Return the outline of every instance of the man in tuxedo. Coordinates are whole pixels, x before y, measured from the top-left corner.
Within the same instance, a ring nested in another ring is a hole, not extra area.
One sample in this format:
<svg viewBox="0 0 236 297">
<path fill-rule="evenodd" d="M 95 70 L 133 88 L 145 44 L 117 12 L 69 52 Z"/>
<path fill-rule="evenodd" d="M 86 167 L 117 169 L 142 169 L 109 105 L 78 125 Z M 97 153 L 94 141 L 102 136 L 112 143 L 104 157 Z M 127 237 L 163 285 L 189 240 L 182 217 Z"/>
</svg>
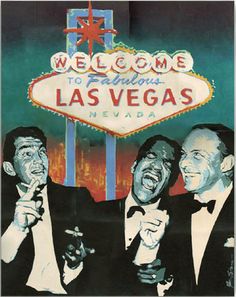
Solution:
<svg viewBox="0 0 236 297">
<path fill-rule="evenodd" d="M 69 293 L 73 294 L 80 292 L 73 281 L 80 273 L 83 268 L 83 258 L 93 251 L 84 247 L 80 237 L 82 235 L 78 228 L 82 226 L 82 230 L 86 229 L 86 221 L 91 219 L 89 212 L 94 202 L 86 188 L 67 187 L 54 183 L 48 176 L 48 160 L 46 148 L 46 137 L 38 127 L 19 127 L 7 133 L 4 145 L 3 152 L 2 197 L 2 238 L 1 245 L 2 267 L 2 295 L 63 295 Z"/>
<path fill-rule="evenodd" d="M 156 273 L 155 267 L 161 263 L 155 261 L 157 252 L 159 247 L 158 243 L 164 232 L 165 227 L 168 223 L 169 216 L 166 211 L 167 207 L 167 200 L 169 187 L 174 183 L 178 175 L 177 165 L 179 161 L 180 153 L 179 145 L 174 141 L 160 135 L 156 135 L 146 140 L 144 144 L 139 149 L 137 157 L 131 169 L 133 178 L 132 187 L 127 197 L 121 200 L 103 202 L 98 204 L 98 212 L 96 216 L 96 236 L 101 238 L 101 240 L 91 240 L 94 244 L 96 251 L 94 263 L 97 267 L 92 271 L 100 271 L 96 278 L 97 285 L 94 284 L 94 295 L 156 295 L 156 284 L 152 287 L 146 285 L 145 276 L 145 270 L 152 271 L 151 283 L 154 283 L 157 278 L 161 279 L 164 271 Z M 88 271 L 87 279 L 91 278 L 92 270 Z M 150 230 L 153 231 L 150 237 Z"/>
<path fill-rule="evenodd" d="M 163 238 L 159 255 L 162 259 L 172 277 L 172 287 L 166 282 L 163 286 L 168 285 L 169 290 L 166 291 L 166 295 L 180 295 L 184 296 L 189 295 L 212 296 L 219 295 L 223 296 L 228 295 L 234 295 L 234 200 L 233 187 L 234 153 L 234 134 L 232 130 L 220 124 L 202 124 L 194 126 L 191 132 L 184 141 L 182 148 L 182 154 L 179 165 L 185 184 L 185 189 L 190 193 L 179 196 L 173 199 L 172 212 L 172 225 Z"/>
</svg>

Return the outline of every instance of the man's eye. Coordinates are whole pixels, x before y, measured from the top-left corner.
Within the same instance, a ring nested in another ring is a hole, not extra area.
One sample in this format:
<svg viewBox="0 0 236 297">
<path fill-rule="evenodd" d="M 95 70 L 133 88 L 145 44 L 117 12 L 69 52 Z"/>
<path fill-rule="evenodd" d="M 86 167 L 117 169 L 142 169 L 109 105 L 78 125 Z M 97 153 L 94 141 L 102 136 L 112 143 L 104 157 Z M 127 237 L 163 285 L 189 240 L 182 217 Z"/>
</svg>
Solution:
<svg viewBox="0 0 236 297">
<path fill-rule="evenodd" d="M 204 157 L 201 153 L 197 152 L 194 152 L 193 157 L 198 160 L 202 159 Z"/>
<path fill-rule="evenodd" d="M 149 159 L 155 159 L 156 157 L 157 156 L 153 153 L 149 152 L 150 153 L 147 153 L 146 157 Z"/>
<path fill-rule="evenodd" d="M 168 169 L 171 169 L 172 163 L 171 162 L 167 160 L 163 160 L 163 162 L 164 166 Z"/>
<path fill-rule="evenodd" d="M 39 154 L 42 156 L 48 155 L 47 154 L 47 152 L 45 148 L 44 148 L 40 150 Z"/>
<path fill-rule="evenodd" d="M 33 152 L 29 151 L 25 151 L 27 152 L 23 152 L 22 155 L 24 158 L 32 157 L 33 156 Z"/>
</svg>

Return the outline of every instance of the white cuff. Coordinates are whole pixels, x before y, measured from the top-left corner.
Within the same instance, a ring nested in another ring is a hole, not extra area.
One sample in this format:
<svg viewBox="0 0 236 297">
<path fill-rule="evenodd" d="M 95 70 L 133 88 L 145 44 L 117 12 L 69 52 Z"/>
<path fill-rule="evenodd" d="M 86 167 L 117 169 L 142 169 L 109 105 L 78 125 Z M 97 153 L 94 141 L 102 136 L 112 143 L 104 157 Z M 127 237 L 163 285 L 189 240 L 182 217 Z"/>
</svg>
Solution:
<svg viewBox="0 0 236 297">
<path fill-rule="evenodd" d="M 158 283 L 157 286 L 157 295 L 160 296 L 165 296 L 166 293 L 170 288 L 173 284 L 174 279 L 173 277 L 170 281 L 166 281 L 165 284 Z"/>
<path fill-rule="evenodd" d="M 139 247 L 137 251 L 136 256 L 133 262 L 134 262 L 135 265 L 140 265 L 149 263 L 153 262 L 156 258 L 159 247 L 159 243 L 155 248 L 150 248 L 145 245 L 141 239 L 141 241 Z"/>
<path fill-rule="evenodd" d="M 25 231 L 22 231 L 12 222 L 7 229 L 3 235 L 1 239 L 1 256 L 2 260 L 6 263 L 10 263 L 15 257 L 21 244 L 26 237 L 29 230 L 27 227 Z"/>
<path fill-rule="evenodd" d="M 66 261 L 65 262 L 64 266 L 63 281 L 65 285 L 68 285 L 72 280 L 76 279 L 81 272 L 83 268 L 83 262 L 81 262 L 79 266 L 77 268 L 73 269 L 69 268 Z"/>
</svg>

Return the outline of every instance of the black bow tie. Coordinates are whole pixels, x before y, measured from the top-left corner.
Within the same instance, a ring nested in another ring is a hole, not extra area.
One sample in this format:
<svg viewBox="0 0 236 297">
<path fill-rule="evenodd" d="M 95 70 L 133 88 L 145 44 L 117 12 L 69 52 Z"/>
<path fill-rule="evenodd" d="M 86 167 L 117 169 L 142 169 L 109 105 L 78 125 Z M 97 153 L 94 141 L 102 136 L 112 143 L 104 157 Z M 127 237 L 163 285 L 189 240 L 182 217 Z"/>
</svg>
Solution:
<svg viewBox="0 0 236 297">
<path fill-rule="evenodd" d="M 196 200 L 194 200 L 193 208 L 193 212 L 197 212 L 203 207 L 207 207 L 208 212 L 212 214 L 215 206 L 216 200 L 211 200 L 207 203 L 202 203 Z"/>
<path fill-rule="evenodd" d="M 138 211 L 142 213 L 143 215 L 145 214 L 145 210 L 140 206 L 131 206 L 128 212 L 127 213 L 127 218 L 129 218 L 133 216 L 136 211 Z"/>
</svg>

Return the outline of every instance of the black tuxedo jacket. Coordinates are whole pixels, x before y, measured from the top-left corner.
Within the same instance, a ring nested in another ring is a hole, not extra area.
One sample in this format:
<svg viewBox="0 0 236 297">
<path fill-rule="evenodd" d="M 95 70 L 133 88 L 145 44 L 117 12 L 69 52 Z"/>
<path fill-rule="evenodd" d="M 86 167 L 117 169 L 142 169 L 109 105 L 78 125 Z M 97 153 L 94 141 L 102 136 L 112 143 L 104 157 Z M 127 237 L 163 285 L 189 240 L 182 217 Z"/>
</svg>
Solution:
<svg viewBox="0 0 236 297">
<path fill-rule="evenodd" d="M 139 235 L 136 237 L 127 251 L 125 249 L 125 228 L 124 224 L 125 216 L 125 203 L 126 199 L 121 199 L 123 200 L 108 201 L 97 204 L 97 213 L 94 218 L 95 226 L 90 226 L 96 230 L 96 231 L 88 244 L 96 249 L 96 252 L 93 258 L 88 257 L 86 261 L 88 265 L 84 266 L 84 270 L 88 269 L 83 283 L 89 284 L 89 280 L 91 280 L 90 291 L 89 290 L 90 295 L 112 295 L 121 296 L 156 295 L 156 287 L 151 285 L 142 285 L 138 280 L 137 275 L 138 267 L 132 263 L 135 257 L 140 241 Z M 159 209 L 167 209 L 164 197 L 160 202 Z M 84 294 L 85 296 L 88 292 L 85 287 Z"/>
<path fill-rule="evenodd" d="M 234 249 L 223 246 L 227 241 L 227 239 L 234 236 L 234 196 L 233 190 L 227 199 L 218 217 L 210 235 L 202 261 L 199 274 L 198 285 L 195 282 L 195 278 L 192 253 L 191 230 L 191 222 L 193 194 L 186 194 L 173 198 L 172 209 L 172 216 L 171 225 L 161 244 L 161 248 L 160 253 L 170 273 L 174 274 L 174 281 L 173 285 L 166 295 L 197 295 L 204 296 L 219 295 L 223 296 L 228 295 L 233 295 L 234 291 L 231 286 L 233 279 L 232 274 L 234 265 L 233 261 Z"/>
<path fill-rule="evenodd" d="M 94 202 L 90 195 L 89 191 L 85 188 L 67 187 L 54 183 L 50 179 L 48 182 L 48 196 L 49 206 L 52 224 L 52 229 L 54 248 L 61 276 L 63 272 L 64 261 L 62 258 L 67 244 L 71 242 L 72 237 L 64 232 L 67 229 L 73 228 L 77 224 L 84 233 L 86 238 L 87 229 L 87 225 L 86 221 L 92 220 L 90 211 Z M 32 238 L 32 233 L 30 232 L 22 243 L 14 260 L 10 263 L 6 264 L 2 261 L 2 281 L 1 285 L 2 291 L 2 295 L 24 295 L 33 294 L 27 286 L 25 286 L 32 267 L 34 256 L 34 250 Z M 16 187 L 8 182 L 3 182 L 2 187 L 2 234 L 3 234 L 12 221 L 14 216 L 15 204 L 19 197 Z M 66 290 L 73 295 L 75 294 L 75 285 L 73 285 L 74 281 Z M 47 294 L 45 291 L 43 295 Z"/>
</svg>

